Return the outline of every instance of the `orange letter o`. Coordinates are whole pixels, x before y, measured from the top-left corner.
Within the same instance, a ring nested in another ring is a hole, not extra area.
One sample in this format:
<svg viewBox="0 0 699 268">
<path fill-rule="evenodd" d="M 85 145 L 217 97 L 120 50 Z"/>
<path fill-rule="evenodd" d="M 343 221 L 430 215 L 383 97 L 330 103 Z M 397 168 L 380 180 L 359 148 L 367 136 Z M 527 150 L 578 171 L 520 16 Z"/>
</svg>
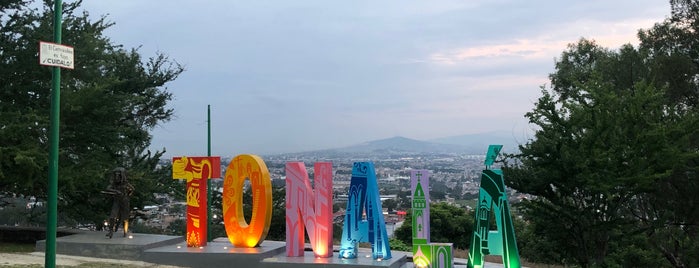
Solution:
<svg viewBox="0 0 699 268">
<path fill-rule="evenodd" d="M 249 248 L 258 246 L 266 237 L 270 227 L 272 212 L 272 193 L 271 182 L 269 172 L 264 162 L 259 156 L 246 154 L 236 156 L 230 163 L 226 170 L 225 174 L 223 192 L 223 217 L 226 233 L 231 243 L 236 247 L 240 247 Z M 253 204 L 251 222 L 247 223 L 244 217 L 243 208 L 243 186 L 246 179 L 250 180 L 252 187 Z"/>
</svg>

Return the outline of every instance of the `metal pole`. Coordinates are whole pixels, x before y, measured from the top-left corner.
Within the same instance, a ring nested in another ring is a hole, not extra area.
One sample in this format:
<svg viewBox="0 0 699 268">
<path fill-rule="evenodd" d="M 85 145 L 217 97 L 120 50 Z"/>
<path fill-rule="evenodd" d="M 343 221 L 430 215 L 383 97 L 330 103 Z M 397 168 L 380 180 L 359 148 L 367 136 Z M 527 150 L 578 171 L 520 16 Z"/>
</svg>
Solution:
<svg viewBox="0 0 699 268">
<path fill-rule="evenodd" d="M 208 203 L 207 210 L 207 241 L 209 242 L 213 241 L 212 229 L 212 212 L 211 208 L 212 202 L 212 190 L 211 177 L 207 181 L 207 205 Z M 210 105 L 207 105 L 207 156 L 211 157 L 211 118 Z M 211 167 L 214 168 L 221 168 L 219 167 Z"/>
<path fill-rule="evenodd" d="M 60 79 L 61 71 L 59 67 L 53 67 L 52 80 L 51 103 L 49 138 L 50 142 L 49 157 L 49 170 L 47 204 L 48 205 L 47 212 L 46 244 L 45 251 L 45 267 L 52 268 L 56 267 L 56 246 L 57 224 L 58 167 L 59 131 L 60 107 Z M 62 0 L 56 0 L 54 3 L 54 42 L 61 45 L 62 39 L 61 35 L 62 29 Z"/>
</svg>

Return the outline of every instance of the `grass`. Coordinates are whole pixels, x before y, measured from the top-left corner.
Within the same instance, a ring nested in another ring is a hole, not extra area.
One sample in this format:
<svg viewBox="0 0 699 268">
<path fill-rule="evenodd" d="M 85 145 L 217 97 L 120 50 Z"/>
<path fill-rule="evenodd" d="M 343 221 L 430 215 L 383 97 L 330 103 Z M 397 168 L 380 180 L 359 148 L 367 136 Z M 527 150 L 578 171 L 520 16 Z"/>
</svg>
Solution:
<svg viewBox="0 0 699 268">
<path fill-rule="evenodd" d="M 0 252 L 5 253 L 24 253 L 33 252 L 35 249 L 35 244 L 31 243 L 16 243 L 4 242 L 0 242 Z"/>
</svg>

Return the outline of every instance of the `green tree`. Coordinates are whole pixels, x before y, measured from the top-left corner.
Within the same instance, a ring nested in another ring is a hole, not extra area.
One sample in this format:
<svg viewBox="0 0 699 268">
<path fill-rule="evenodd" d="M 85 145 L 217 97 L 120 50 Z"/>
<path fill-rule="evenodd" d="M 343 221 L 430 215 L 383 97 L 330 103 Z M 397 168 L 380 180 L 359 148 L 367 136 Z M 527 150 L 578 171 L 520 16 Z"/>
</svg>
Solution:
<svg viewBox="0 0 699 268">
<path fill-rule="evenodd" d="M 389 211 L 394 211 L 396 208 L 398 204 L 398 202 L 394 199 L 387 199 L 382 202 L 382 207 L 387 209 Z"/>
<path fill-rule="evenodd" d="M 165 106 L 172 96 L 163 86 L 176 78 L 184 69 L 161 53 L 144 60 L 136 49 L 125 49 L 113 42 L 102 33 L 114 24 L 102 17 L 93 20 L 86 11 L 78 12 L 81 1 L 63 4 L 63 43 L 76 47 L 76 69 L 62 71 L 59 164 L 59 203 L 60 219 L 63 223 L 90 221 L 99 223 L 108 209 L 107 199 L 98 193 L 109 183 L 105 175 L 117 166 L 126 167 L 137 193 L 131 201 L 136 205 L 152 201 L 152 191 L 168 191 L 173 184 L 164 170 L 156 170 L 157 162 L 164 152 L 147 151 L 151 138 L 149 131 L 159 123 L 169 120 L 173 111 Z M 1 5 L 0 20 L 0 95 L 0 188 L 4 191 L 41 197 L 46 195 L 48 165 L 48 128 L 50 84 L 50 68 L 37 65 L 38 40 L 52 40 L 52 2 L 45 1 L 42 9 L 32 8 L 31 1 L 12 1 Z M 102 208 L 101 213 L 93 208 Z"/>
<path fill-rule="evenodd" d="M 639 36 L 641 40 L 640 50 L 649 56 L 648 63 L 653 81 L 659 87 L 664 87 L 668 103 L 674 113 L 685 121 L 682 130 L 674 130 L 673 140 L 680 146 L 674 147 L 675 155 L 672 168 L 662 179 L 658 181 L 653 189 L 638 199 L 637 209 L 634 214 L 640 221 L 649 239 L 653 241 L 652 246 L 660 251 L 665 258 L 675 267 L 695 267 L 699 266 L 699 224 L 699 186 L 697 172 L 699 137 L 698 128 L 695 121 L 699 110 L 699 2 L 695 0 L 671 0 L 672 13 L 671 17 L 647 30 L 640 31 Z"/>
<path fill-rule="evenodd" d="M 531 224 L 530 235 L 543 238 L 529 246 L 550 250 L 564 262 L 574 262 L 582 267 L 618 265 L 626 267 L 639 265 L 639 260 L 649 260 L 643 266 L 655 266 L 657 259 L 664 257 L 669 265 L 677 267 L 692 267 L 697 265 L 697 229 L 699 225 L 697 192 L 699 188 L 696 178 L 699 120 L 697 108 L 697 39 L 696 2 L 673 1 L 673 17 L 650 30 L 640 31 L 641 43 L 639 50 L 628 44 L 615 51 L 600 47 L 592 41 L 584 40 L 570 46 L 556 63 L 556 72 L 550 75 L 551 89 L 542 88 L 542 96 L 526 116 L 537 129 L 533 139 L 520 147 L 521 154 L 510 156 L 516 161 L 508 161 L 504 169 L 510 187 L 537 197 L 524 203 L 523 210 Z"/>
<path fill-rule="evenodd" d="M 455 248 L 464 249 L 468 249 L 470 245 L 473 232 L 474 214 L 461 208 L 445 203 L 432 203 L 430 206 L 430 238 L 431 242 L 438 242 L 453 243 Z M 411 213 L 408 213 L 403 224 L 394 232 L 394 237 L 407 245 L 412 245 L 412 220 Z"/>
</svg>

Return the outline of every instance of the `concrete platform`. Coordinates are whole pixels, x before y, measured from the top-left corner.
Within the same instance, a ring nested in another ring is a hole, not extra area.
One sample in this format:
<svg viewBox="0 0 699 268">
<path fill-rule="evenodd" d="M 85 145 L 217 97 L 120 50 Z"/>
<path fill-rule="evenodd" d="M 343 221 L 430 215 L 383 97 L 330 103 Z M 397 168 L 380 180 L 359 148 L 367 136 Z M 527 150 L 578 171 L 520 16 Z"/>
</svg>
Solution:
<svg viewBox="0 0 699 268">
<path fill-rule="evenodd" d="M 362 252 L 360 249 L 360 257 L 353 259 L 345 259 L 339 258 L 336 251 L 331 258 L 316 258 L 312 252 L 306 251 L 303 257 L 287 257 L 285 253 L 269 258 L 262 260 L 262 267 L 277 267 L 292 268 L 315 267 L 360 268 L 376 267 L 395 268 L 403 267 L 407 260 L 406 255 L 399 252 L 392 252 L 392 259 L 378 261 L 371 258 L 371 251 Z"/>
<path fill-rule="evenodd" d="M 143 252 L 148 249 L 169 245 L 184 241 L 183 237 L 160 235 L 132 233 L 129 238 L 115 235 L 112 239 L 105 237 L 106 232 L 85 231 L 70 235 L 56 238 L 56 253 L 60 254 L 89 257 L 118 259 L 141 260 L 143 256 Z M 45 251 L 45 240 L 41 240 L 36 243 L 36 251 Z"/>
<path fill-rule="evenodd" d="M 335 246 L 334 256 L 330 258 L 315 258 L 308 247 L 303 257 L 286 257 L 285 242 L 279 241 L 264 241 L 259 248 L 236 248 L 231 245 L 227 238 L 218 238 L 201 248 L 188 248 L 183 237 L 179 236 L 173 236 L 133 233 L 131 238 L 116 237 L 109 239 L 105 237 L 106 232 L 79 231 L 78 233 L 57 238 L 57 254 L 87 257 L 144 261 L 150 263 L 187 267 L 224 267 L 228 266 L 243 267 L 268 267 L 291 268 L 314 267 L 321 268 L 368 268 L 372 267 L 391 268 L 405 268 L 414 267 L 411 261 L 412 253 L 408 252 L 392 251 L 392 259 L 378 261 L 371 258 L 371 248 L 359 248 L 359 259 L 340 259 L 336 253 L 339 246 Z M 45 239 L 36 242 L 36 251 L 45 251 Z M 455 259 L 455 268 L 466 267 L 466 259 Z M 502 264 L 486 263 L 485 268 L 503 267 Z"/>
<path fill-rule="evenodd" d="M 236 248 L 231 245 L 227 238 L 218 238 L 211 242 L 207 243 L 207 246 L 199 248 L 187 248 L 185 241 L 175 244 L 151 249 L 144 251 L 143 257 L 143 261 L 154 263 L 190 267 L 221 267 L 234 265 L 237 267 L 264 267 L 261 262 L 263 259 L 268 258 L 285 253 L 285 243 L 276 241 L 264 241 L 259 248 Z"/>
</svg>

